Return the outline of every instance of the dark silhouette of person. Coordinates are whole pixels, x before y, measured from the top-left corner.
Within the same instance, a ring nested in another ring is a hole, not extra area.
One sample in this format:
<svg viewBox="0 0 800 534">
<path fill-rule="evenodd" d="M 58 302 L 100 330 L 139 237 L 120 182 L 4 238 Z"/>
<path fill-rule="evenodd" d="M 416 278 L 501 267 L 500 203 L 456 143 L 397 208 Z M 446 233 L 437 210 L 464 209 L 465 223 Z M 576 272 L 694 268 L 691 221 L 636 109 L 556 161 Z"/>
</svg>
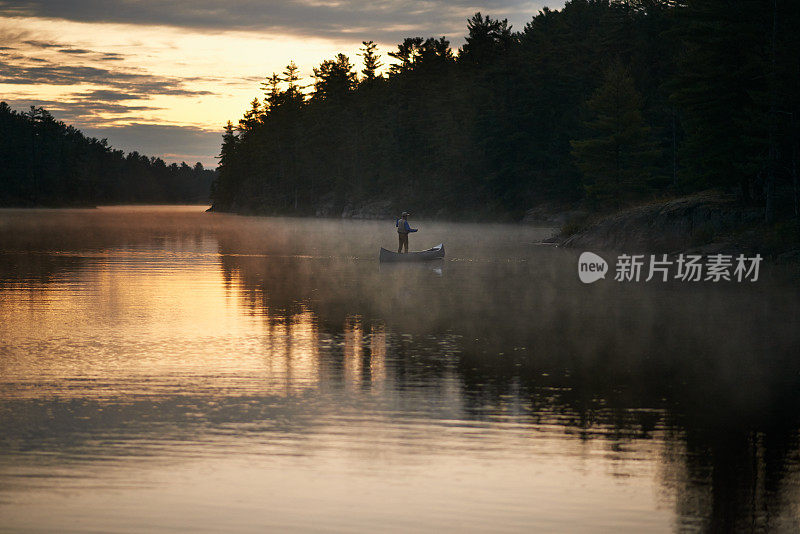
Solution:
<svg viewBox="0 0 800 534">
<path fill-rule="evenodd" d="M 402 212 L 401 217 L 396 220 L 396 224 L 399 240 L 398 253 L 402 253 L 404 248 L 406 253 L 408 252 L 408 234 L 419 230 L 410 227 L 407 219 L 410 213 L 406 212 Z"/>
</svg>

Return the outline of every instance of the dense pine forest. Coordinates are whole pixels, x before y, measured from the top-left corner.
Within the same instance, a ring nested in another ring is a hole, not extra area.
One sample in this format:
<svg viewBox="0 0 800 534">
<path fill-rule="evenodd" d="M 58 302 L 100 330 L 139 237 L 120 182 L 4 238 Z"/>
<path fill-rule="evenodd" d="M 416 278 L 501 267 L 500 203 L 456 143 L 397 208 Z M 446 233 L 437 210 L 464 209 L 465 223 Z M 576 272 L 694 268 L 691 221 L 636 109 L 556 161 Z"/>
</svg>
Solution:
<svg viewBox="0 0 800 534">
<path fill-rule="evenodd" d="M 170 203 L 207 202 L 209 189 L 216 172 L 206 169 L 198 162 L 193 168 L 185 163 L 167 165 L 163 160 L 142 155 L 137 152 L 124 153 L 109 146 L 105 139 L 89 138 L 73 127 L 56 120 L 45 109 L 32 107 L 29 112 L 15 112 L 3 101 L 0 110 L 0 206 L 26 207 L 37 206 L 83 206 L 113 203 Z"/>
<path fill-rule="evenodd" d="M 767 220 L 798 215 L 797 159 L 800 94 L 800 4 L 789 0 L 638 0 L 572 0 L 559 10 L 544 9 L 518 32 L 505 21 L 477 13 L 468 22 L 465 43 L 455 51 L 446 38 L 407 38 L 386 56 L 373 42 L 365 42 L 357 62 L 342 53 L 314 68 L 313 80 L 301 80 L 295 63 L 265 79 L 262 96 L 256 98 L 237 125 L 228 124 L 223 139 L 218 176 L 211 189 L 214 209 L 257 213 L 338 214 L 348 207 L 378 202 L 432 216 L 502 216 L 517 219 L 532 205 L 580 202 L 589 207 L 612 209 L 627 204 L 714 188 L 735 193 L 743 204 L 762 206 Z"/>
</svg>

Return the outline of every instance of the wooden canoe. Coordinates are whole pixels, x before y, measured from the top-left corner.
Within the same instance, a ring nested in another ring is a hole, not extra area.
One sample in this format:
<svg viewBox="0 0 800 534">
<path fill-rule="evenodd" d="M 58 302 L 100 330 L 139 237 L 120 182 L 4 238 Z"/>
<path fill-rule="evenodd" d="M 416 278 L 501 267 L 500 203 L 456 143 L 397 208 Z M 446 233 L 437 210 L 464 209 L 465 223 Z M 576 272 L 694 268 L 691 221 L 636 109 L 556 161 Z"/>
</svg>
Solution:
<svg viewBox="0 0 800 534">
<path fill-rule="evenodd" d="M 443 244 L 441 244 L 423 251 L 419 251 L 404 253 L 398 253 L 382 248 L 380 249 L 379 262 L 414 262 L 444 259 L 445 251 Z"/>
</svg>

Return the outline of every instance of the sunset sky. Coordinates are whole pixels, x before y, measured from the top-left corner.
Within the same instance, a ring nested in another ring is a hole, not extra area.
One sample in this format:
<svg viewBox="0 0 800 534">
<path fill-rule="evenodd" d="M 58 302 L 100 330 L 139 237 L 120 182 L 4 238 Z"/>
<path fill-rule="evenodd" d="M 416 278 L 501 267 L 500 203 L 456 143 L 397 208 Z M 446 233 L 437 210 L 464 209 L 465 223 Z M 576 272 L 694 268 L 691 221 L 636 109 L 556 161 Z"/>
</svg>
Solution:
<svg viewBox="0 0 800 534">
<path fill-rule="evenodd" d="M 349 55 L 358 64 L 357 50 L 364 39 L 378 42 L 383 59 L 404 36 L 447 36 L 456 48 L 462 44 L 467 20 L 476 10 L 497 18 L 506 18 L 519 30 L 546 3 L 517 0 L 487 0 L 479 5 L 465 0 L 373 0 L 233 0 L 225 2 L 206 0 L 0 0 L 0 98 L 19 111 L 30 105 L 43 106 L 61 120 L 76 126 L 91 136 L 106 137 L 114 147 L 163 157 L 169 161 L 200 161 L 205 165 L 215 167 L 222 127 L 227 120 L 237 121 L 251 99 L 260 95 L 259 85 L 265 76 L 295 60 L 307 80 L 314 66 L 341 51 Z"/>
</svg>

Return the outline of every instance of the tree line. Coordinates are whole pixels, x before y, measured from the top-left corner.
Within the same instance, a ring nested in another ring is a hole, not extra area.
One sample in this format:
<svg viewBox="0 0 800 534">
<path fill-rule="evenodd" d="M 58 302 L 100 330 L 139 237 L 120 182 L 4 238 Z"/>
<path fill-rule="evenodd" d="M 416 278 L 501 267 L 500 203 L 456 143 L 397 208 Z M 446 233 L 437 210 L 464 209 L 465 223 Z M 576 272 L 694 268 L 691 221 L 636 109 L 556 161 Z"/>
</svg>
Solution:
<svg viewBox="0 0 800 534">
<path fill-rule="evenodd" d="M 294 63 L 264 79 L 263 95 L 255 99 L 236 126 L 229 122 L 223 137 L 218 174 L 211 191 L 215 210 L 312 214 L 327 206 L 343 206 L 379 199 L 431 215 L 487 214 L 519 217 L 530 205 L 582 200 L 590 206 L 611 208 L 646 199 L 716 187 L 735 192 L 742 203 L 763 205 L 767 220 L 798 213 L 797 154 L 800 105 L 800 4 L 787 0 L 571 0 L 561 10 L 543 9 L 517 32 L 507 22 L 477 13 L 468 22 L 464 45 L 454 51 L 446 38 L 408 38 L 382 58 L 374 42 L 363 42 L 361 71 L 342 53 L 314 68 L 311 82 L 305 86 Z"/>
<path fill-rule="evenodd" d="M 50 113 L 41 107 L 32 107 L 26 112 L 13 111 L 4 101 L 0 104 L 0 206 L 28 207 L 33 206 L 79 206 L 109 203 L 167 203 L 206 202 L 215 171 L 205 169 L 199 161 L 193 168 L 185 163 L 167 165 L 162 159 L 143 155 L 135 151 L 126 154 L 109 146 L 107 140 L 87 137 L 77 129 L 54 119 Z"/>
</svg>

